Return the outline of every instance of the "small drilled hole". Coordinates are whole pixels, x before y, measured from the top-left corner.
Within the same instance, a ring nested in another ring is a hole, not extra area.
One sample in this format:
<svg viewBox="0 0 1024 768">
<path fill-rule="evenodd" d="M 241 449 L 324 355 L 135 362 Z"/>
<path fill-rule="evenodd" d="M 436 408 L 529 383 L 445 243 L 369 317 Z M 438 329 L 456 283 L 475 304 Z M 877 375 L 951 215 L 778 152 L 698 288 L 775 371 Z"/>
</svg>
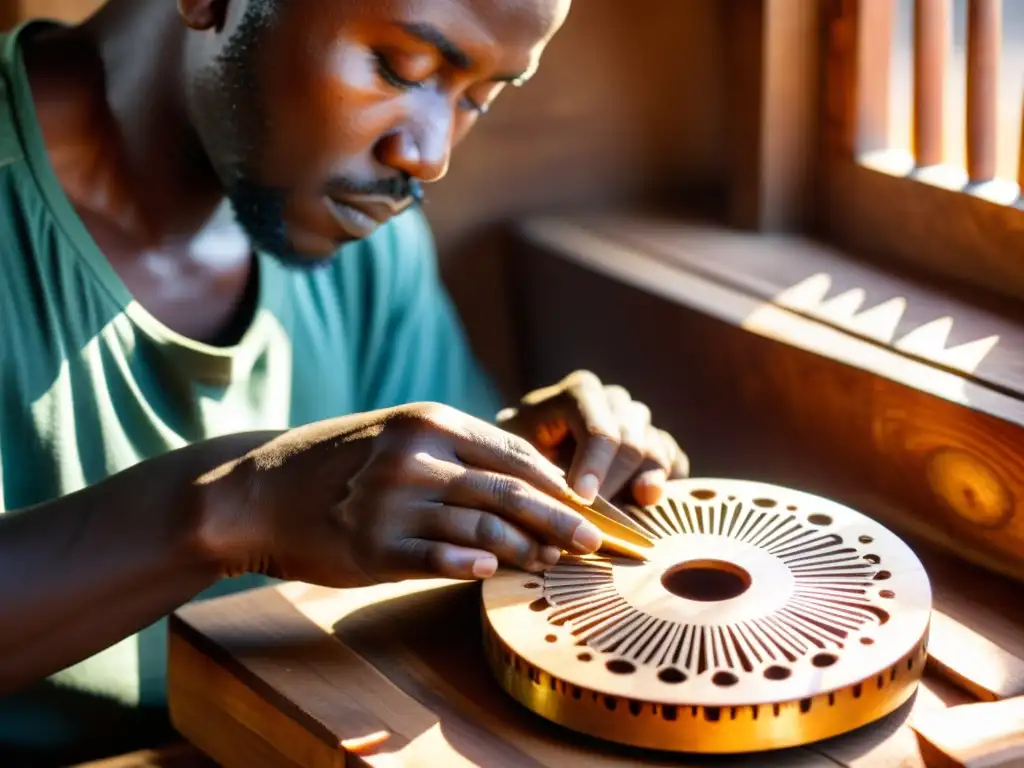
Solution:
<svg viewBox="0 0 1024 768">
<path fill-rule="evenodd" d="M 881 558 L 876 554 L 868 554 L 864 556 L 864 559 L 870 563 L 874 564 L 878 564 L 881 562 Z"/>
<path fill-rule="evenodd" d="M 550 605 L 544 596 L 534 601 L 529 604 L 529 606 L 532 611 L 538 612 L 542 612 L 548 609 Z"/>
<path fill-rule="evenodd" d="M 669 667 L 661 670 L 658 674 L 658 678 L 663 682 L 669 684 L 678 684 L 686 681 L 687 677 L 681 670 L 673 667 Z"/>
<path fill-rule="evenodd" d="M 859 538 L 860 543 L 865 544 L 871 544 L 874 540 L 872 536 L 866 535 L 861 535 Z"/>
<path fill-rule="evenodd" d="M 764 672 L 764 677 L 770 680 L 779 681 L 789 678 L 792 674 L 790 669 L 786 667 L 777 665 L 774 665 L 767 668 Z"/>
<path fill-rule="evenodd" d="M 885 570 L 881 570 L 876 573 L 873 578 L 875 580 L 888 580 L 892 576 L 891 572 Z"/>
<path fill-rule="evenodd" d="M 868 637 L 863 637 L 860 639 L 860 643 L 864 645 L 871 645 L 875 642 L 872 638 Z"/>
<path fill-rule="evenodd" d="M 700 500 L 709 500 L 715 498 L 717 492 L 707 489 L 699 489 L 691 491 L 691 496 Z"/>
<path fill-rule="evenodd" d="M 588 652 L 582 652 L 577 655 L 577 659 L 582 662 L 588 662 L 592 660 L 593 656 Z"/>
<path fill-rule="evenodd" d="M 538 589 L 541 585 L 537 582 L 532 581 L 524 584 L 525 589 Z"/>
<path fill-rule="evenodd" d="M 548 634 L 547 636 L 546 634 L 545 640 L 549 643 L 554 643 L 558 640 L 557 639 L 556 635 L 552 634 Z"/>
<path fill-rule="evenodd" d="M 734 496 L 728 496 L 727 499 L 729 501 L 735 501 L 736 497 Z"/>
<path fill-rule="evenodd" d="M 753 504 L 759 507 L 768 508 L 772 508 L 776 506 L 777 502 L 772 499 L 763 498 L 753 499 Z"/>
<path fill-rule="evenodd" d="M 817 513 L 809 516 L 808 520 L 811 524 L 819 526 L 828 526 L 833 522 L 831 517 L 828 515 Z"/>
<path fill-rule="evenodd" d="M 834 664 L 838 661 L 838 657 L 834 654 L 830 653 L 818 653 L 811 659 L 814 666 L 821 668 L 832 666 Z"/>
<path fill-rule="evenodd" d="M 794 505 L 790 505 L 786 507 L 787 511 L 796 511 L 797 509 L 798 508 Z"/>
<path fill-rule="evenodd" d="M 728 687 L 738 683 L 738 677 L 731 672 L 723 671 L 719 671 L 712 677 L 712 681 L 715 685 L 723 687 Z"/>
<path fill-rule="evenodd" d="M 624 675 L 634 673 L 636 669 L 634 665 L 628 661 L 620 659 L 616 659 L 606 663 L 606 667 L 611 673 Z"/>
<path fill-rule="evenodd" d="M 891 599 L 895 597 L 895 592 L 891 590 L 882 590 L 879 592 L 879 596 L 886 599 Z"/>
</svg>

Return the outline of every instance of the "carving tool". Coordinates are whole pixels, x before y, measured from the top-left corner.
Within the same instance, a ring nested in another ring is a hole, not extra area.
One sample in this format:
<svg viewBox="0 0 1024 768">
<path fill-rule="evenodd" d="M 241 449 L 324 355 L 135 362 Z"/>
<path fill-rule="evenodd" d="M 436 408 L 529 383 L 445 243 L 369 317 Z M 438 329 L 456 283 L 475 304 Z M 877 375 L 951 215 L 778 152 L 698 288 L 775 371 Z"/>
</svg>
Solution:
<svg viewBox="0 0 1024 768">
<path fill-rule="evenodd" d="M 646 552 L 654 547 L 654 542 L 624 513 L 599 496 L 589 506 L 581 499 L 574 499 L 571 505 L 577 512 L 602 532 L 602 543 L 601 550 L 611 551 L 637 561 L 644 561 L 648 559 Z"/>
</svg>

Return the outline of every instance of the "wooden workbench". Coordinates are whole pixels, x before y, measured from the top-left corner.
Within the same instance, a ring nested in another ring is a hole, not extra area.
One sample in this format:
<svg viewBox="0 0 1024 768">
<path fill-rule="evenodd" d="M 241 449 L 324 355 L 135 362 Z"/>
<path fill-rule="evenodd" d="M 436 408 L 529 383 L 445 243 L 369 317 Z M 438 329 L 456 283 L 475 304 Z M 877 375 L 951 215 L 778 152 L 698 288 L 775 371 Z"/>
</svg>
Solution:
<svg viewBox="0 0 1024 768">
<path fill-rule="evenodd" d="M 933 581 L 936 610 L 930 650 L 953 668 L 940 676 L 931 668 L 917 696 L 890 717 L 866 729 L 803 748 L 739 758 L 708 758 L 640 752 L 584 738 L 534 716 L 508 697 L 489 677 L 480 648 L 479 585 L 447 582 L 410 582 L 342 592 L 292 583 L 190 605 L 176 613 L 171 622 L 169 692 L 172 715 L 179 730 L 194 745 L 227 768 L 364 765 L 441 766 L 475 765 L 614 766 L 620 765 L 827 766 L 916 768 L 927 764 L 910 723 L 925 712 L 971 701 L 973 697 L 949 682 L 950 672 L 969 681 L 981 698 L 1024 693 L 1024 623 L 1005 608 L 1019 603 L 1013 584 L 945 556 L 919 551 Z"/>
</svg>

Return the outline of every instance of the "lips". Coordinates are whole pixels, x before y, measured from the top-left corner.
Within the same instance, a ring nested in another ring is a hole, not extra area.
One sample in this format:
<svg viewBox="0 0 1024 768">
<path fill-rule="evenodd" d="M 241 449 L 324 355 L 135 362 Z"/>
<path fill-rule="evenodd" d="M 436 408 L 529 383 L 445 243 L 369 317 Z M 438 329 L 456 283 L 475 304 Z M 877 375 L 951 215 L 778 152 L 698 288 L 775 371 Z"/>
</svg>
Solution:
<svg viewBox="0 0 1024 768">
<path fill-rule="evenodd" d="M 401 200 L 380 196 L 329 195 L 325 199 L 328 207 L 336 221 L 348 234 L 357 239 L 367 237 L 379 226 L 408 208 L 413 201 L 411 197 Z"/>
</svg>

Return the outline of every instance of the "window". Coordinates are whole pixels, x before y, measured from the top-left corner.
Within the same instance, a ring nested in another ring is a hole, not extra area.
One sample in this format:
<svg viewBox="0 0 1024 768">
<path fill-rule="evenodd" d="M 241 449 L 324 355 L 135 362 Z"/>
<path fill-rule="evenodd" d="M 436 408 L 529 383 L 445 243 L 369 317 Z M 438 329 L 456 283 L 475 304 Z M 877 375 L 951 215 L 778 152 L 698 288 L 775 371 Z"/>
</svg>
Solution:
<svg viewBox="0 0 1024 768">
<path fill-rule="evenodd" d="M 1022 112 L 1024 105 L 1024 3 L 1014 0 L 834 0 L 824 4 L 824 115 L 818 220 L 827 237 L 865 254 L 879 256 L 940 277 L 949 278 L 1018 298 L 1024 298 L 1024 166 Z"/>
</svg>

